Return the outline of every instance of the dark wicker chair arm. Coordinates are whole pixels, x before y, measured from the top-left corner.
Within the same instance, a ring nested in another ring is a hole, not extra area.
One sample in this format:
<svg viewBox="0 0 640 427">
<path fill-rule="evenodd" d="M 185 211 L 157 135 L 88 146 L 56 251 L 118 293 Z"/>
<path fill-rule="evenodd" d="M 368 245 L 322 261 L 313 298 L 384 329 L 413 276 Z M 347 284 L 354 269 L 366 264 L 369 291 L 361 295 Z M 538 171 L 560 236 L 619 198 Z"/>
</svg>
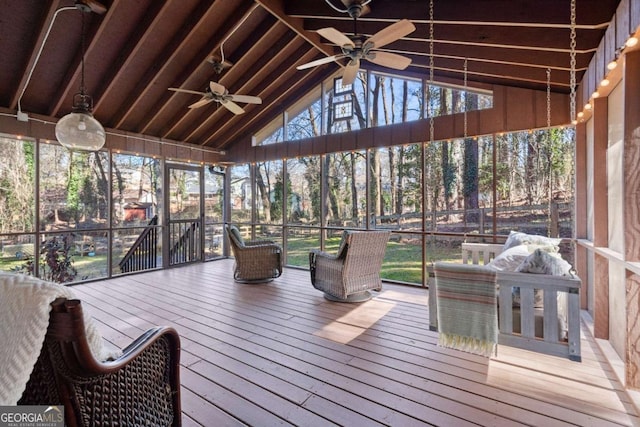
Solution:
<svg viewBox="0 0 640 427">
<path fill-rule="evenodd" d="M 158 340 L 165 340 L 171 348 L 179 349 L 180 345 L 179 336 L 175 329 L 168 327 L 157 327 L 148 330 L 140 336 L 124 349 L 121 356 L 114 360 L 101 362 L 102 366 L 101 373 L 118 371 L 134 360 L 151 347 Z M 173 357 L 178 356 L 174 353 Z"/>
<path fill-rule="evenodd" d="M 91 353 L 85 332 L 82 310 L 79 301 L 60 299 L 53 303 L 49 326 L 42 352 L 35 366 L 19 404 L 26 405 L 57 404 L 65 406 L 65 423 L 70 426 L 152 425 L 157 426 L 181 426 L 180 382 L 179 375 L 180 341 L 177 332 L 172 328 L 159 327 L 149 330 L 125 348 L 122 355 L 115 360 L 103 362 L 96 360 Z"/>
<path fill-rule="evenodd" d="M 138 348 L 143 347 L 147 344 L 148 341 L 153 339 L 159 330 L 160 331 L 164 328 L 160 327 L 156 327 L 146 331 L 126 347 L 122 351 L 122 355 L 117 359 L 120 360 L 125 356 L 131 353 L 136 352 Z"/>
</svg>

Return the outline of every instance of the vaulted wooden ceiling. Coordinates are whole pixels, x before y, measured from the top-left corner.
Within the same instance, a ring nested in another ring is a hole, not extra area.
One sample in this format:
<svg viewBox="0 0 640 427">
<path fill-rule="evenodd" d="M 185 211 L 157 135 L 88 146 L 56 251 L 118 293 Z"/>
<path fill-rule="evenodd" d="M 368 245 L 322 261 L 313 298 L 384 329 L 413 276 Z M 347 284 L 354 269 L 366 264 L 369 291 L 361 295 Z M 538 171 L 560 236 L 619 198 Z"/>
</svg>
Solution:
<svg viewBox="0 0 640 427">
<path fill-rule="evenodd" d="M 333 62 L 300 72 L 295 67 L 341 51 L 315 32 L 329 26 L 348 34 L 354 34 L 353 19 L 329 6 L 345 9 L 342 0 L 103 0 L 107 10 L 103 15 L 78 12 L 72 0 L 0 0 L 0 108 L 58 118 L 70 112 L 74 95 L 80 87 L 82 15 L 85 20 L 85 85 L 94 102 L 94 115 L 105 127 L 221 149 L 230 148 L 238 139 L 255 133 L 299 97 L 346 64 Z M 551 69 L 552 91 L 568 93 L 570 80 L 570 0 L 434 0 L 434 80 L 462 80 L 464 59 L 468 61 L 468 81 L 545 90 L 547 69 Z M 412 63 L 402 74 L 415 77 L 429 76 L 429 0 L 372 0 L 367 5 L 371 10 L 357 20 L 357 31 L 367 37 L 400 19 L 410 19 L 417 31 L 382 49 L 411 57 Z M 619 0 L 576 0 L 576 69 L 579 82 L 617 8 Z M 199 109 L 188 108 L 199 96 L 169 91 L 169 86 L 203 92 L 211 79 L 225 86 L 230 93 L 259 96 L 263 101 L 261 105 L 242 104 L 246 114 L 234 115 L 215 101 Z M 208 58 L 220 59 L 222 54 L 231 65 L 217 74 Z"/>
</svg>

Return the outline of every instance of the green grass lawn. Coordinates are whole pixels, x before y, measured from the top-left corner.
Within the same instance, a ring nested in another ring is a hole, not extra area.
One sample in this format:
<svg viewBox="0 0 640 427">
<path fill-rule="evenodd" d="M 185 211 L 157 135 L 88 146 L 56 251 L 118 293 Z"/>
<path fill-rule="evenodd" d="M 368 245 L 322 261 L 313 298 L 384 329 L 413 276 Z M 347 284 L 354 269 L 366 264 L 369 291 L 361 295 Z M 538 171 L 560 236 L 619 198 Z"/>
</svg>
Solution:
<svg viewBox="0 0 640 427">
<path fill-rule="evenodd" d="M 392 239 L 388 244 L 381 272 L 383 279 L 418 284 L 422 284 L 422 262 L 421 245 L 419 239 Z M 287 261 L 288 265 L 305 268 L 309 268 L 309 250 L 321 247 L 317 233 L 316 235 L 296 237 L 292 236 L 288 239 L 288 246 Z M 95 257 L 74 255 L 73 260 L 73 265 L 78 271 L 77 280 L 106 277 L 108 269 L 106 255 L 97 254 Z M 459 262 L 461 255 L 459 243 L 445 242 L 428 243 L 426 258 L 428 262 L 443 261 Z M 19 260 L 5 252 L 0 259 L 0 271 L 10 271 L 24 264 L 25 260 Z M 325 251 L 336 254 L 341 240 L 340 234 L 327 239 Z"/>
<path fill-rule="evenodd" d="M 392 240 L 388 244 L 381 272 L 383 279 L 420 284 L 422 283 L 422 260 L 421 245 L 411 241 L 402 241 Z M 309 264 L 308 254 L 310 250 L 320 246 L 318 238 L 290 237 L 288 241 L 287 264 L 307 268 Z M 461 258 L 460 246 L 455 244 L 444 244 L 439 242 L 434 244 L 429 244 L 427 248 L 427 258 L 428 262 L 443 261 L 459 262 Z M 326 240 L 325 252 L 336 253 L 340 243 L 341 237 L 337 236 Z"/>
<path fill-rule="evenodd" d="M 74 255 L 72 264 L 78 272 L 76 279 L 78 281 L 80 280 L 93 279 L 107 276 L 107 255 L 86 256 Z M 25 260 L 16 259 L 16 256 L 4 256 L 0 257 L 0 271 L 13 271 L 25 265 Z"/>
</svg>

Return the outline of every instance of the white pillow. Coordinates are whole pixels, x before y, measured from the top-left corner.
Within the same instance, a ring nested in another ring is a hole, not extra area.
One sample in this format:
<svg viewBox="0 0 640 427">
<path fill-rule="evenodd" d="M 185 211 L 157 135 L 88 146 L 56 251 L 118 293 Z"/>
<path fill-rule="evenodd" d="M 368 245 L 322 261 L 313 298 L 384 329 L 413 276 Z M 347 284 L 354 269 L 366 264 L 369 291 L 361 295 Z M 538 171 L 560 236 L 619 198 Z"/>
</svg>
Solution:
<svg viewBox="0 0 640 427">
<path fill-rule="evenodd" d="M 522 232 L 511 231 L 508 238 L 505 243 L 503 247 L 503 252 L 513 247 L 520 245 L 530 245 L 532 244 L 542 246 L 551 246 L 557 249 L 562 240 L 561 238 L 552 238 L 544 236 L 527 234 Z"/>
<path fill-rule="evenodd" d="M 570 271 L 572 267 L 568 262 L 561 258 L 560 254 L 547 252 L 542 249 L 536 249 L 533 253 L 526 258 L 517 268 L 515 271 L 525 273 L 544 274 L 562 276 L 571 275 Z M 534 289 L 534 308 L 543 308 L 544 295 L 542 289 Z M 520 289 L 513 287 L 513 307 L 520 306 Z"/>
<path fill-rule="evenodd" d="M 517 267 L 516 271 L 525 273 L 544 274 L 562 276 L 570 275 L 571 265 L 565 260 L 561 258 L 559 254 L 551 254 L 540 249 L 537 249 L 529 256 Z"/>
<path fill-rule="evenodd" d="M 518 267 L 530 254 L 528 247 L 525 245 L 518 245 L 506 250 L 502 252 L 486 265 L 489 268 L 499 271 L 515 271 Z"/>
</svg>

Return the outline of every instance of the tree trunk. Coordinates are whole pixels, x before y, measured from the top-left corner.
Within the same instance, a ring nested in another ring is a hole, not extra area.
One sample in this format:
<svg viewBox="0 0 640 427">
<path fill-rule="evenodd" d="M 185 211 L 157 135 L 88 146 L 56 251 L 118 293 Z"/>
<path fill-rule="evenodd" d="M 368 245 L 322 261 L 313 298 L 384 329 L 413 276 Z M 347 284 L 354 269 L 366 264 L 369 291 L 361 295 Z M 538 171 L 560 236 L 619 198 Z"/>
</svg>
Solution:
<svg viewBox="0 0 640 427">
<path fill-rule="evenodd" d="M 264 167 L 264 163 L 258 163 L 256 174 L 257 187 L 263 206 L 264 217 L 263 220 L 268 223 L 271 222 L 271 204 L 269 196 L 269 192 L 267 187 L 264 182 L 262 174 L 260 170 L 260 164 Z"/>
<path fill-rule="evenodd" d="M 478 141 L 473 138 L 466 138 L 464 142 L 464 167 L 463 180 L 464 186 L 463 190 L 465 215 L 465 222 L 470 223 L 474 223 L 478 222 L 479 194 L 479 175 L 478 164 L 479 160 Z M 478 99 L 476 95 L 471 95 L 465 91 L 465 111 L 475 111 L 478 107 Z M 472 209 L 472 213 L 467 211 Z"/>
<path fill-rule="evenodd" d="M 351 188 L 352 210 L 351 208 L 352 214 L 352 219 L 357 223 L 359 215 L 358 198 L 358 192 L 356 182 L 356 158 L 354 153 L 350 153 L 351 181 Z"/>
</svg>

